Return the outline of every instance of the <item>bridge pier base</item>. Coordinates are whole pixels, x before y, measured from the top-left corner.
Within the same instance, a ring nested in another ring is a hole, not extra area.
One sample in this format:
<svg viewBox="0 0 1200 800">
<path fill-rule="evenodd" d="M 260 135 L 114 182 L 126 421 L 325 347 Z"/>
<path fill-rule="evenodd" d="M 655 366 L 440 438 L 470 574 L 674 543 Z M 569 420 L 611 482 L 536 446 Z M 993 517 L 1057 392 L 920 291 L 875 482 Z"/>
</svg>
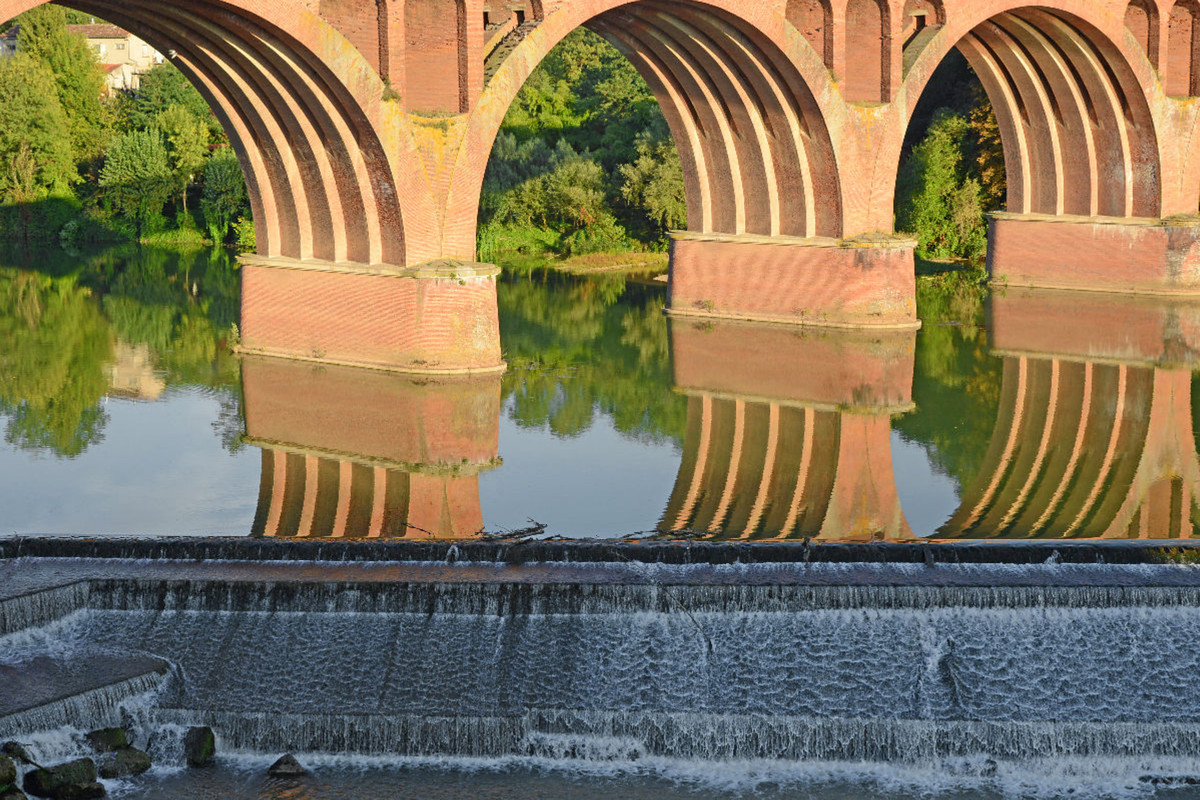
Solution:
<svg viewBox="0 0 1200 800">
<path fill-rule="evenodd" d="M 994 213 L 990 219 L 988 267 L 994 280 L 1008 285 L 1155 294 L 1200 294 L 1200 219 L 1191 217 L 1159 219 L 1034 215 Z"/>
<path fill-rule="evenodd" d="M 675 233 L 671 248 L 671 271 L 668 310 L 671 314 L 832 327 L 916 329 L 920 324 L 915 313 L 914 240 L 885 235 L 843 240 L 745 235 Z"/>
<path fill-rule="evenodd" d="M 446 260 L 404 268 L 379 267 L 249 256 L 243 257 L 241 352 L 418 374 L 481 374 L 502 372 L 495 277 L 500 272 L 495 266 Z"/>
</svg>

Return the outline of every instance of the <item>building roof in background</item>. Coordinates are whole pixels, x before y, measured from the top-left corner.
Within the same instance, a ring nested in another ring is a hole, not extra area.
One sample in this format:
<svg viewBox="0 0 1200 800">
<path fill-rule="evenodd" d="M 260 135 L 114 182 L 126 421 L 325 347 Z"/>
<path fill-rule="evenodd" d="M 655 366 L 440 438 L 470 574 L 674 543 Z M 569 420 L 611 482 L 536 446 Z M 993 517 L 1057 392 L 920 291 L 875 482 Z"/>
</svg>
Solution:
<svg viewBox="0 0 1200 800">
<path fill-rule="evenodd" d="M 95 39 L 109 39 L 126 38 L 130 36 L 129 32 L 116 25 L 104 23 L 95 23 L 93 24 L 75 24 L 66 26 L 68 32 Z"/>
<path fill-rule="evenodd" d="M 66 26 L 67 31 L 91 39 L 124 39 L 130 36 L 129 32 L 117 25 L 106 23 L 94 23 L 90 24 L 70 24 Z M 0 39 L 16 39 L 19 33 L 20 25 L 14 25 L 0 35 Z"/>
</svg>

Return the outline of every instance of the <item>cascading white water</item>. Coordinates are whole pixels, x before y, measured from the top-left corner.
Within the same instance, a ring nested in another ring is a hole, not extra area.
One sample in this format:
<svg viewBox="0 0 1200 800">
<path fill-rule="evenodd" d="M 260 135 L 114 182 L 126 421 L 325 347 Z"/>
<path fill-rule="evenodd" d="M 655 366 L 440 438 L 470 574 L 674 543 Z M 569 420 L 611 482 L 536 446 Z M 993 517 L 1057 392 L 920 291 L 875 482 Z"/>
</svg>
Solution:
<svg viewBox="0 0 1200 800">
<path fill-rule="evenodd" d="M 89 598 L 89 584 L 81 581 L 69 585 L 31 592 L 10 598 L 0 599 L 0 637 L 25 629 L 44 625 L 60 619 L 86 606 Z"/>
<path fill-rule="evenodd" d="M 863 760 L 919 763 L 979 755 L 1005 757 L 1135 755 L 1200 758 L 1200 699 L 1180 682 L 1200 668 L 1200 589 L 1190 586 L 1107 586 L 623 584 L 292 584 L 114 580 L 94 584 L 87 611 L 45 632 L 68 654 L 135 652 L 163 657 L 177 669 L 150 716 L 160 724 L 212 724 L 226 746 L 249 752 L 299 751 L 372 754 L 613 758 L 644 755 L 689 759 Z"/>
</svg>

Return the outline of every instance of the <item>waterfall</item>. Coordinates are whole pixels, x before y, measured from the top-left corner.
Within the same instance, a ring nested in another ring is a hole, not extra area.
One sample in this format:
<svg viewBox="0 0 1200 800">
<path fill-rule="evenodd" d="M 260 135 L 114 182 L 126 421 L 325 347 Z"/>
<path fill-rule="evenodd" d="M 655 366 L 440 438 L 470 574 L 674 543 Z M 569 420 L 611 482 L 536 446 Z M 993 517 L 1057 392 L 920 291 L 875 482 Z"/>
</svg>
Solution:
<svg viewBox="0 0 1200 800">
<path fill-rule="evenodd" d="M 133 698 L 158 690 L 164 682 L 165 673 L 153 670 L 140 675 L 58 699 L 31 709 L 0 717 L 0 737 L 16 738 L 60 728 L 67 727 L 84 731 L 123 724 L 122 707 Z"/>
<path fill-rule="evenodd" d="M 625 763 L 643 760 L 891 763 L 932 766 L 945 759 L 1154 758 L 1191 763 L 1200 758 L 1200 694 L 1188 691 L 1187 676 L 1200 673 L 1200 569 L 1180 565 L 1060 563 L 1019 566 L 996 564 L 640 564 L 404 564 L 388 566 L 384 581 L 377 566 L 110 560 L 89 561 L 89 581 L 2 600 L 0 655 L 29 664 L 44 650 L 68 666 L 115 660 L 128 671 L 120 679 L 0 719 L 0 731 L 31 732 L 66 725 L 80 729 L 118 723 L 133 697 L 140 698 L 137 724 L 166 742 L 189 725 L 211 724 L 226 751 L 253 755 L 286 751 L 362 756 L 507 758 Z M 158 669 L 132 675 L 133 663 L 149 657 L 171 665 L 170 681 Z"/>
<path fill-rule="evenodd" d="M 38 591 L 0 600 L 0 636 L 30 628 L 43 626 L 60 619 L 86 606 L 89 599 L 89 585 L 85 582 L 78 582 L 42 591 Z"/>
</svg>

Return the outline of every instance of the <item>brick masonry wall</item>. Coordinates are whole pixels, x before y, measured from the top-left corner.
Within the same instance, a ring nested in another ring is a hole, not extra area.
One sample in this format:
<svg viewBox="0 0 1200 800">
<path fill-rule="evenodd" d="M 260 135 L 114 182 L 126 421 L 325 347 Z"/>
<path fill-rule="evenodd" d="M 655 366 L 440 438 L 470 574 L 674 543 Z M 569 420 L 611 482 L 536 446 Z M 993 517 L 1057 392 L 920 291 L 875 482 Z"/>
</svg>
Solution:
<svg viewBox="0 0 1200 800">
<path fill-rule="evenodd" d="M 243 270 L 242 301 L 242 344 L 245 350 L 419 372 L 502 371 L 494 277 L 442 278 L 418 278 L 389 274 L 306 268 L 285 268 L 247 263 Z"/>
<path fill-rule="evenodd" d="M 671 251 L 670 308 L 675 313 L 826 326 L 916 328 L 915 279 L 912 245 L 877 248 L 844 246 L 831 242 L 821 246 L 797 243 L 675 238 Z"/>
<path fill-rule="evenodd" d="M 1174 226 L 1082 218 L 1054 220 L 1041 217 L 1019 218 L 1003 214 L 993 219 L 990 226 L 989 268 L 994 279 L 1012 286 L 1056 287 L 1113 291 L 1159 293 L 1200 291 L 1200 228 L 1193 226 Z"/>
</svg>

